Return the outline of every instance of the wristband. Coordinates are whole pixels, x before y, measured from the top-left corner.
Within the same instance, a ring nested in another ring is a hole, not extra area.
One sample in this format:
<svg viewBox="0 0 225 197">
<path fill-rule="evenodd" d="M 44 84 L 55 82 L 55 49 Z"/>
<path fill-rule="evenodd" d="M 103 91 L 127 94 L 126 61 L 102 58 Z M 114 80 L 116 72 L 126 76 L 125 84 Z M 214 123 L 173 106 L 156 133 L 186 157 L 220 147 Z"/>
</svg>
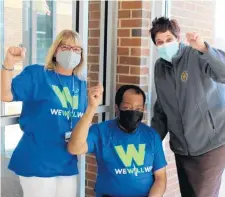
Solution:
<svg viewBox="0 0 225 197">
<path fill-rule="evenodd" d="M 5 70 L 10 71 L 14 71 L 14 68 L 6 68 L 2 63 L 2 69 Z"/>
</svg>

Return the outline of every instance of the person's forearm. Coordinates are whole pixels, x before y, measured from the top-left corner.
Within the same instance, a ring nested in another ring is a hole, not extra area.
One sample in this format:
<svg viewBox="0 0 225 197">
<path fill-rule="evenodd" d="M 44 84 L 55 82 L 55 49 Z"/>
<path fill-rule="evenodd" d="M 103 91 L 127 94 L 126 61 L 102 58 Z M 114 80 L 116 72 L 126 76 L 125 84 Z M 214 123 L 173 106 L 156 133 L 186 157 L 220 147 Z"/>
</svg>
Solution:
<svg viewBox="0 0 225 197">
<path fill-rule="evenodd" d="M 72 132 L 71 138 L 70 139 L 68 143 L 68 149 L 70 153 L 74 154 L 78 154 L 80 150 L 80 149 L 86 142 L 90 125 L 91 124 L 96 111 L 96 107 L 94 107 L 88 106 L 88 107 L 85 113 L 80 120 L 76 125 Z"/>
<path fill-rule="evenodd" d="M 166 184 L 164 180 L 156 180 L 151 189 L 149 193 L 148 197 L 163 197 L 164 194 L 166 189 Z"/>
<path fill-rule="evenodd" d="M 11 90 L 12 79 L 13 75 L 12 71 L 6 70 L 2 68 L 1 71 L 1 101 L 5 102 L 9 102 L 13 100 L 13 98 Z M 4 62 L 3 66 L 8 69 L 12 69 L 13 67 L 13 65 L 8 64 L 10 63 Z"/>
<path fill-rule="evenodd" d="M 211 47 L 207 44 L 206 45 L 208 50 L 204 52 L 201 56 L 201 58 L 205 60 L 208 64 L 206 65 L 209 65 L 211 72 L 209 72 L 209 73 L 211 76 L 214 72 L 217 79 L 217 80 L 223 83 L 225 83 L 225 52 Z M 206 64 L 202 63 L 204 64 L 200 66 L 204 66 Z M 204 70 L 206 70 L 205 67 Z"/>
</svg>

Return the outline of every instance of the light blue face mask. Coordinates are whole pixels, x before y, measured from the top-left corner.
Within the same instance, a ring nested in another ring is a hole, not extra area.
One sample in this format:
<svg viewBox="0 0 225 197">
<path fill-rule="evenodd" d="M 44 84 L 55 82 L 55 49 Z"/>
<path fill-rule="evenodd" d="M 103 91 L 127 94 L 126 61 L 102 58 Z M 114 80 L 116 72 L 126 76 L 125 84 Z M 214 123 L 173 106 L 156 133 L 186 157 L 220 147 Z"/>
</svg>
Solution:
<svg viewBox="0 0 225 197">
<path fill-rule="evenodd" d="M 65 69 L 70 70 L 75 68 L 80 62 L 81 58 L 81 54 L 77 54 L 76 52 L 70 51 L 60 51 L 58 52 L 57 52 L 56 56 L 56 60 L 60 65 L 61 66 Z"/>
<path fill-rule="evenodd" d="M 169 62 L 172 62 L 172 59 L 174 55 L 176 55 L 179 49 L 179 43 L 176 41 L 172 41 L 174 42 L 170 42 L 157 47 L 158 52 L 160 57 Z"/>
</svg>

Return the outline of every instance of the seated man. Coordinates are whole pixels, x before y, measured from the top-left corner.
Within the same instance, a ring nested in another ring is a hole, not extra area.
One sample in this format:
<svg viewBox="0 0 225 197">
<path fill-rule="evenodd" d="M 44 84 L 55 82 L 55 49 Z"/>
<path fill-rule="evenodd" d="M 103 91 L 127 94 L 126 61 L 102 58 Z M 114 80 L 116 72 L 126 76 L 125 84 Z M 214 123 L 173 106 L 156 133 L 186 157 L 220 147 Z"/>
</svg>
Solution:
<svg viewBox="0 0 225 197">
<path fill-rule="evenodd" d="M 86 112 L 74 129 L 68 144 L 68 149 L 71 154 L 75 154 L 94 153 L 96 157 L 98 171 L 95 189 L 96 193 L 96 197 L 110 196 L 111 197 L 162 197 L 165 191 L 166 185 L 166 163 L 161 140 L 159 134 L 150 127 L 142 123 L 144 108 L 146 98 L 144 93 L 139 87 L 132 85 L 127 85 L 123 86 L 117 91 L 115 100 L 116 106 L 117 118 L 112 120 L 93 125 L 89 128 L 97 108 L 101 102 L 103 89 L 101 85 L 100 85 L 93 89 L 89 93 L 89 104 Z"/>
</svg>

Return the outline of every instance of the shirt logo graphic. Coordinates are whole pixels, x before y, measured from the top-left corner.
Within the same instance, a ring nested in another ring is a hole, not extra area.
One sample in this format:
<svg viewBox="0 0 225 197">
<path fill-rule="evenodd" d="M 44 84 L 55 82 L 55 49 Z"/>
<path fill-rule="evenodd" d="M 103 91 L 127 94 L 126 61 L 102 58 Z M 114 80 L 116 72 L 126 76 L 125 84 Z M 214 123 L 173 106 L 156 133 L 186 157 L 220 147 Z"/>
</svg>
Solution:
<svg viewBox="0 0 225 197">
<path fill-rule="evenodd" d="M 181 76 L 181 80 L 184 82 L 186 82 L 188 78 L 188 74 L 187 71 L 183 71 L 185 72 L 182 72 Z"/>
<path fill-rule="evenodd" d="M 115 146 L 115 149 L 119 157 L 123 163 L 126 167 L 131 167 L 133 161 L 135 162 L 137 166 L 142 166 L 144 164 L 145 152 L 145 144 L 139 144 L 139 148 L 138 152 L 137 150 L 133 144 L 129 144 L 127 147 L 127 152 L 125 152 L 122 146 Z"/>
<path fill-rule="evenodd" d="M 72 97 L 68 88 L 69 87 L 64 87 L 62 91 L 60 90 L 58 86 L 52 85 L 52 87 L 55 93 L 59 99 L 61 103 L 63 108 L 68 108 L 68 104 L 70 104 L 70 105 L 74 110 L 77 109 L 78 109 L 78 101 L 79 103 L 78 95 L 75 95 Z"/>
</svg>

